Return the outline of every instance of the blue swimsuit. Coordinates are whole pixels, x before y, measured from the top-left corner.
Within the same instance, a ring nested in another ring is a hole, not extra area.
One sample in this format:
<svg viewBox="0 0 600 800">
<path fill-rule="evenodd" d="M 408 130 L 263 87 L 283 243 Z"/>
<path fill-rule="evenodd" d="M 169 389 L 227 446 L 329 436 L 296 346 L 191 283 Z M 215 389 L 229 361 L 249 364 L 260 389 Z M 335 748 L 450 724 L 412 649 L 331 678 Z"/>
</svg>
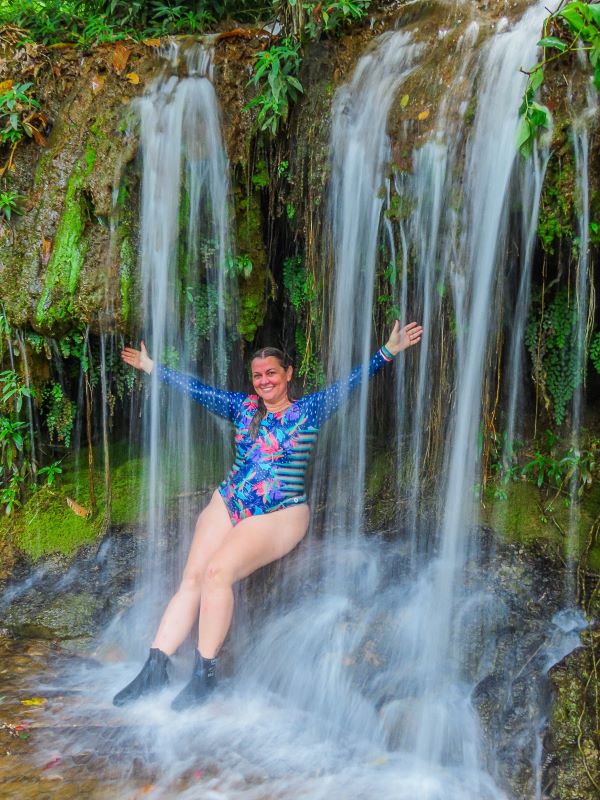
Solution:
<svg viewBox="0 0 600 800">
<path fill-rule="evenodd" d="M 220 485 L 218 490 L 226 505 L 233 525 L 250 516 L 267 513 L 293 505 L 307 503 L 304 481 L 309 459 L 320 427 L 338 409 L 341 402 L 360 385 L 363 372 L 361 367 L 355 368 L 347 379 L 336 383 L 319 392 L 309 394 L 294 402 L 285 411 L 267 412 L 261 422 L 255 441 L 249 437 L 248 429 L 258 407 L 259 396 L 221 390 L 204 384 L 194 377 L 185 375 L 167 367 L 158 365 L 158 376 L 165 383 L 179 388 L 210 411 L 233 422 L 235 429 L 236 452 L 233 466 L 227 478 Z M 369 378 L 393 358 L 387 349 L 381 347 L 370 360 L 368 372 Z"/>
</svg>

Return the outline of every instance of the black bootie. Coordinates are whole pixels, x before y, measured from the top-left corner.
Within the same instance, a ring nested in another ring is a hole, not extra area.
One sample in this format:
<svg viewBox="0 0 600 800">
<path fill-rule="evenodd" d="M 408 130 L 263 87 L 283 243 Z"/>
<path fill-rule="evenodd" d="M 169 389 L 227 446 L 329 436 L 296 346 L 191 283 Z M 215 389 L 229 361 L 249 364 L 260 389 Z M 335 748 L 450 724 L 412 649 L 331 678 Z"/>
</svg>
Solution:
<svg viewBox="0 0 600 800">
<path fill-rule="evenodd" d="M 196 649 L 194 668 L 190 681 L 174 699 L 171 704 L 171 708 L 176 711 L 182 711 L 188 708 L 201 704 L 212 692 L 216 688 L 217 680 L 216 672 L 217 658 L 208 659 L 203 658 Z"/>
<path fill-rule="evenodd" d="M 170 662 L 169 657 L 158 648 L 151 648 L 148 658 L 139 674 L 123 689 L 113 697 L 113 705 L 122 706 L 134 701 L 144 695 L 158 691 L 169 684 L 167 666 Z"/>
</svg>

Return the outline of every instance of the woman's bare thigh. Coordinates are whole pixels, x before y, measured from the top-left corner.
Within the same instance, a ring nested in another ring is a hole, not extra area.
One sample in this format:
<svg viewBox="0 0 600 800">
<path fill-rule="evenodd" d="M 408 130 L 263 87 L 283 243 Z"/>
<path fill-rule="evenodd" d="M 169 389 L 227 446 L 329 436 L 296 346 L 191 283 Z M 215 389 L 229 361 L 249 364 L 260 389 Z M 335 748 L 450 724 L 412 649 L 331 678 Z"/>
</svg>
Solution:
<svg viewBox="0 0 600 800">
<path fill-rule="evenodd" d="M 183 578 L 192 577 L 200 578 L 203 574 L 210 559 L 223 545 L 234 529 L 224 502 L 218 491 L 215 491 L 209 503 L 203 510 L 198 517 L 192 542 L 184 570 Z"/>
<path fill-rule="evenodd" d="M 210 561 L 209 569 L 225 573 L 235 582 L 241 580 L 260 568 L 286 555 L 300 542 L 306 533 L 309 523 L 309 507 L 304 504 L 250 517 L 239 522 L 226 537 L 223 544 L 214 554 Z"/>
</svg>

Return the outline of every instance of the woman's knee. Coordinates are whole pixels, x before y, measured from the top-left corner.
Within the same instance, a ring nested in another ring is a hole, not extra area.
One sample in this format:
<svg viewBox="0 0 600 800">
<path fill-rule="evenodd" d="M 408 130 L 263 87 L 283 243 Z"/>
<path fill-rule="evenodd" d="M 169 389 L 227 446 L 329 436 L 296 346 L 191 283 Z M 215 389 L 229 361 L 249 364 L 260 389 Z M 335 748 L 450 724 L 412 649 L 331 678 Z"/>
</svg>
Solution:
<svg viewBox="0 0 600 800">
<path fill-rule="evenodd" d="M 231 587 L 235 581 L 235 577 L 232 570 L 224 560 L 218 557 L 214 557 L 208 563 L 203 578 L 203 588 L 208 590 L 212 589 L 225 588 Z"/>
<path fill-rule="evenodd" d="M 184 571 L 179 587 L 180 592 L 200 594 L 201 593 L 204 577 L 204 571 L 197 568 Z"/>
</svg>

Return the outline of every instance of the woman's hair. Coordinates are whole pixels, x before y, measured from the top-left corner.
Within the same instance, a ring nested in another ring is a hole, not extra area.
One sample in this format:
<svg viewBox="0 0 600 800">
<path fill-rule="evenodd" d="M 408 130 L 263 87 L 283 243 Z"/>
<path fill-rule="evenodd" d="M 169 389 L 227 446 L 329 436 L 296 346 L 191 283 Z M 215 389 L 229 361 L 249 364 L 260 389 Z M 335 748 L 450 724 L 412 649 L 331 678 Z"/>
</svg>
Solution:
<svg viewBox="0 0 600 800">
<path fill-rule="evenodd" d="M 262 358 L 275 357 L 283 368 L 286 369 L 292 365 L 290 360 L 280 349 L 273 347 L 265 347 L 255 352 L 252 357 L 251 362 L 257 358 Z M 262 421 L 267 412 L 263 398 L 259 397 L 258 402 L 258 407 L 252 419 L 248 430 L 250 438 L 254 441 L 257 437 L 259 428 Z M 290 394 L 290 388 L 288 383 L 288 398 L 291 402 L 293 399 Z"/>
</svg>

